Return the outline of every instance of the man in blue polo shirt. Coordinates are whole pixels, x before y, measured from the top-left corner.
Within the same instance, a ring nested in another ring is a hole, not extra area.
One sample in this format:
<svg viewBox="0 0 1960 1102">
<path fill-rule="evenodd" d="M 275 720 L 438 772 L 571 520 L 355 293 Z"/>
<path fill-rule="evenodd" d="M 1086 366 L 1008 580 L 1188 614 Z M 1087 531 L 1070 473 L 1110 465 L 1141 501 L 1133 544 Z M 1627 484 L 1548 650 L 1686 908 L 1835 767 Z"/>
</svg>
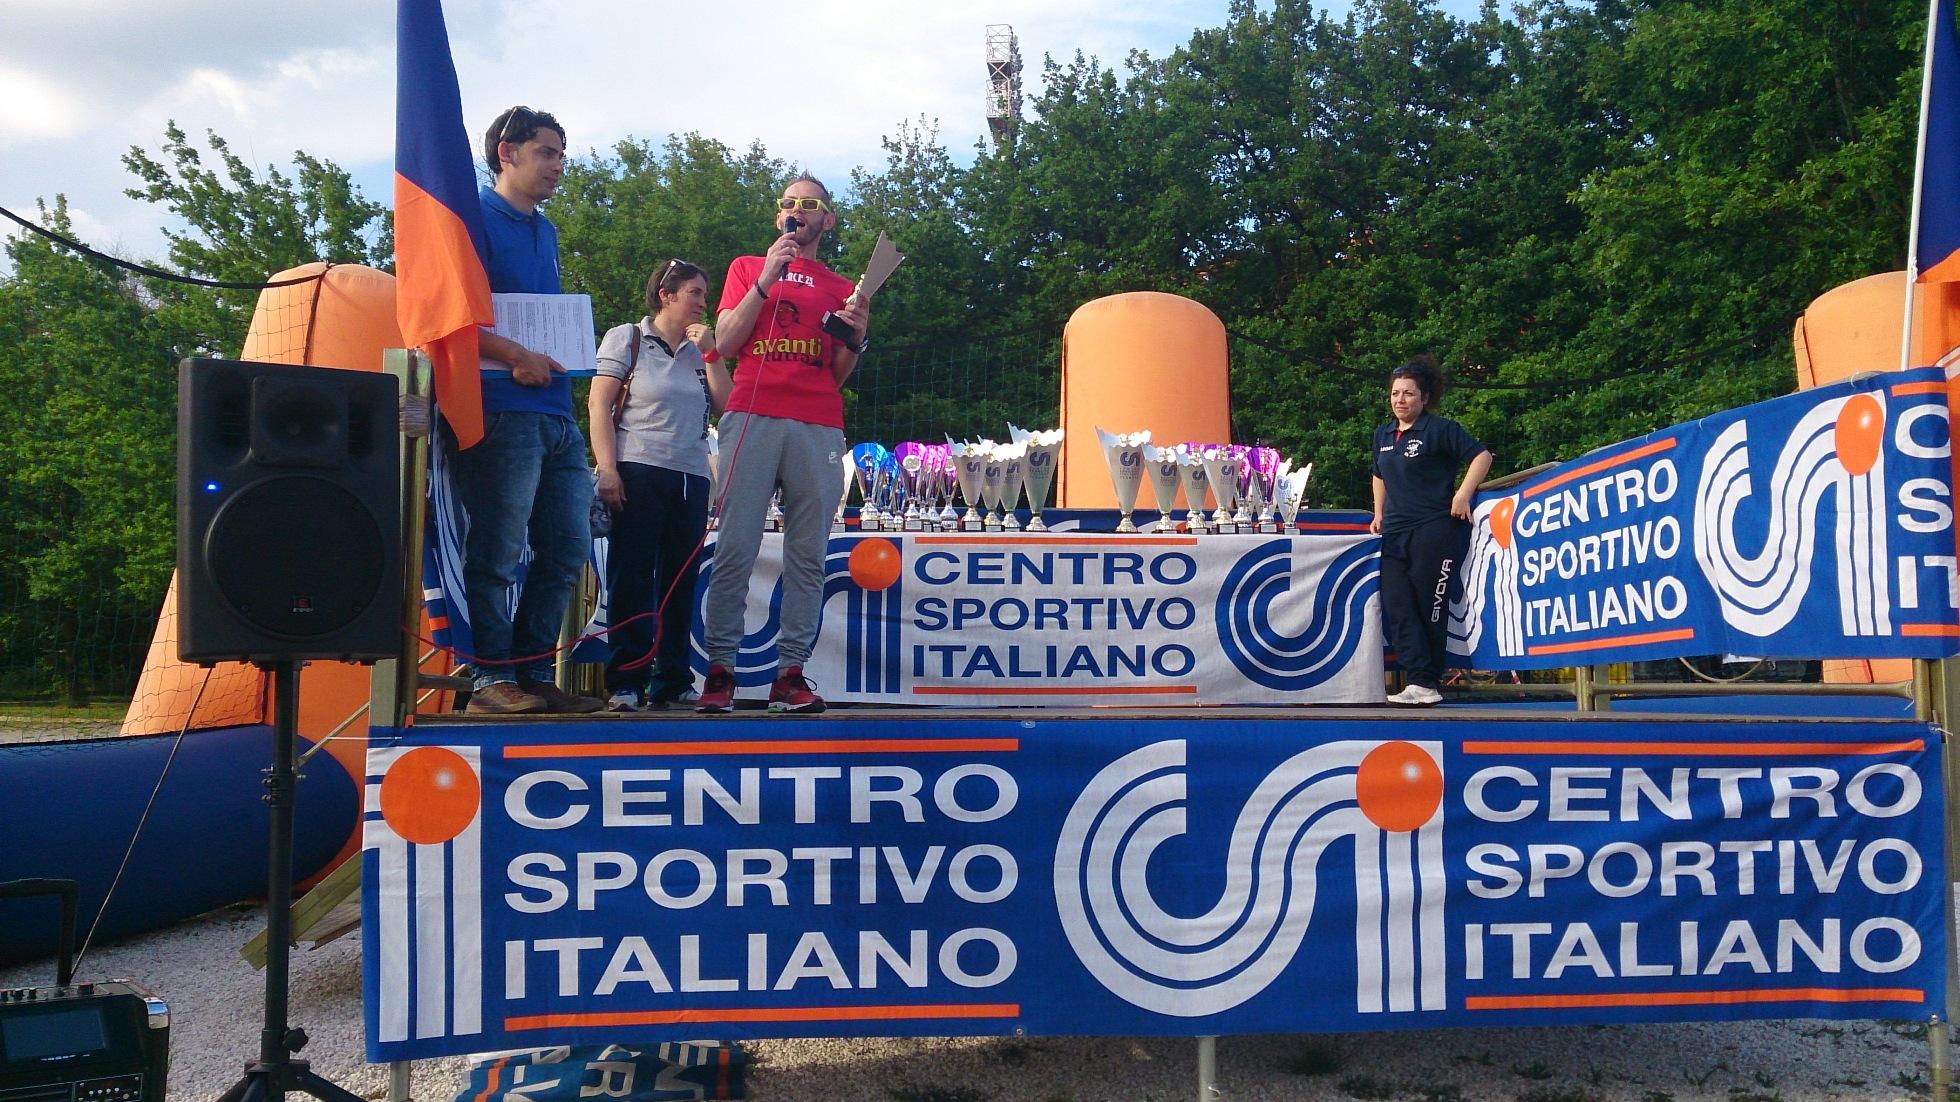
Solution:
<svg viewBox="0 0 1960 1102">
<path fill-rule="evenodd" d="M 458 451 L 453 434 L 444 433 L 455 491 L 468 516 L 463 569 L 477 669 L 468 712 L 488 715 L 598 711 L 603 702 L 563 692 L 553 681 L 554 651 L 565 612 L 588 555 L 591 484 L 585 441 L 573 417 L 570 381 L 556 360 L 485 330 L 479 341 L 486 362 L 482 380 L 485 435 L 476 446 Z M 500 114 L 485 133 L 483 152 L 495 184 L 480 189 L 485 235 L 485 263 L 492 292 L 561 293 L 556 230 L 537 206 L 554 192 L 563 169 L 565 134 L 551 114 L 519 106 Z M 506 597 L 527 542 L 533 554 L 514 616 Z"/>
</svg>

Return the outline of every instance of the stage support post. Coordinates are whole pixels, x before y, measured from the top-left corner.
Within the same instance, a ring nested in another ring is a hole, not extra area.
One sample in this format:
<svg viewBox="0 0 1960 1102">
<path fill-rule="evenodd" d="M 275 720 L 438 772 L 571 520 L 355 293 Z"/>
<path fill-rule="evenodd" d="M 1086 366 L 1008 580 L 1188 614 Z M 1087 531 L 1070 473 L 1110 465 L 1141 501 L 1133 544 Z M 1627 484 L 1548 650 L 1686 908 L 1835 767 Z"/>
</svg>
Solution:
<svg viewBox="0 0 1960 1102">
<path fill-rule="evenodd" d="M 1597 674 L 1600 668 L 1592 666 L 1579 666 L 1573 668 L 1574 678 L 1574 690 L 1576 701 L 1576 710 L 1582 713 L 1587 713 L 1599 710 L 1599 697 L 1596 691 Z"/>
<path fill-rule="evenodd" d="M 1216 1036 L 1202 1036 L 1197 1039 L 1198 1090 L 1197 1095 L 1198 1102 L 1215 1102 L 1220 1097 L 1216 1081 Z"/>
<path fill-rule="evenodd" d="M 1960 758 L 1953 741 L 1953 721 L 1960 716 L 1960 659 L 1913 661 L 1913 694 L 1915 718 L 1939 727 L 1944 806 L 1943 834 L 1947 884 L 1944 900 L 1946 998 L 1944 1004 L 1929 1017 L 1928 1027 L 1931 1097 L 1942 1102 L 1949 1099 L 1952 1083 L 1951 1042 L 1952 1021 L 1960 1008 L 1960 950 L 1955 944 L 1956 921 L 1960 921 L 1955 904 L 1955 862 L 1960 859 L 1960 817 L 1956 817 L 1955 796 L 1960 793 Z"/>
<path fill-rule="evenodd" d="M 400 455 L 400 529 L 404 578 L 401 619 L 404 629 L 399 657 L 377 661 L 372 669 L 369 723 L 400 729 L 407 724 L 416 707 L 421 661 L 420 643 L 410 631 L 422 621 L 421 575 L 427 501 L 430 437 L 434 429 L 431 413 L 426 425 L 408 417 L 397 427 L 404 433 Z M 383 354 L 383 370 L 398 378 L 404 409 L 418 404 L 425 409 L 432 398 L 432 364 L 425 356 L 407 349 L 386 349 Z M 398 1061 L 389 1064 L 389 1102 L 408 1102 L 412 1062 Z M 408 431 L 414 422 L 424 431 Z"/>
<path fill-rule="evenodd" d="M 399 427 L 405 433 L 400 452 L 400 538 L 404 576 L 401 616 L 403 629 L 398 657 L 376 661 L 371 677 L 370 724 L 401 729 L 416 707 L 421 651 L 413 631 L 421 623 L 422 597 L 421 573 L 427 497 L 430 433 L 435 430 L 426 413 L 432 390 L 432 365 L 426 357 L 406 349 L 386 349 L 383 354 L 383 370 L 397 378 L 404 409 L 418 404 L 424 412 L 420 431 L 410 432 L 407 422 Z"/>
</svg>

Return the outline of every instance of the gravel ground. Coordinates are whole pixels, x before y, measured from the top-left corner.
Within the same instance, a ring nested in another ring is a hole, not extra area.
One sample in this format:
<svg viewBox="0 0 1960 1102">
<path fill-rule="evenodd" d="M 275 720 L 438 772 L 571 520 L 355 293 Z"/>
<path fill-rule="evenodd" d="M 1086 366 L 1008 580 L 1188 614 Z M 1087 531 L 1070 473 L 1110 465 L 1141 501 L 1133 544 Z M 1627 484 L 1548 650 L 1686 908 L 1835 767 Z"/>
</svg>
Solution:
<svg viewBox="0 0 1960 1102">
<path fill-rule="evenodd" d="M 1796 1021 L 1224 1038 L 1218 1042 L 1218 1081 L 1223 1099 L 1311 1102 L 1346 1100 L 1557 1102 L 1887 1102 L 1928 1097 L 1924 1030 L 1911 1022 L 1842 1022 Z M 907 1102 L 1163 1102 L 1197 1098 L 1195 1041 L 1158 1038 L 799 1040 L 755 1043 L 749 1096 L 764 1100 L 862 1099 Z M 172 1007 L 170 1098 L 186 1102 L 217 1099 L 257 1051 L 264 980 L 237 951 L 264 923 L 261 909 L 237 907 L 90 952 L 80 979 L 130 979 L 156 989 Z M 386 1068 L 362 1061 L 361 985 L 358 937 L 293 954 L 291 1021 L 312 1037 L 303 1055 L 326 1077 L 368 1098 L 386 1097 Z M 452 1099 L 463 1081 L 462 1059 L 420 1061 L 413 1067 L 413 1096 L 426 1102 Z M 0 988 L 52 983 L 52 962 L 0 969 Z"/>
</svg>

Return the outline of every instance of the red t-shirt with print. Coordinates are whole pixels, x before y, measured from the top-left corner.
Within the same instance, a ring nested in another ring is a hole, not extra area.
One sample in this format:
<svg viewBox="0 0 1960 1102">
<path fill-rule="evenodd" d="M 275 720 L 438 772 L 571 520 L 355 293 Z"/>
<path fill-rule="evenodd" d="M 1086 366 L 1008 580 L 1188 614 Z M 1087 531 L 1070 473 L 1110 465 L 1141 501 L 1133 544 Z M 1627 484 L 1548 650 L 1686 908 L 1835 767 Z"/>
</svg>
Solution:
<svg viewBox="0 0 1960 1102">
<path fill-rule="evenodd" d="M 855 285 L 816 260 L 793 258 L 781 277 L 768 288 L 767 297 L 735 367 L 732 391 L 726 409 L 843 429 L 843 400 L 830 366 L 836 340 L 820 328 L 824 313 L 840 310 Z M 730 262 L 717 312 L 735 308 L 750 291 L 764 267 L 762 256 L 743 256 Z"/>
</svg>

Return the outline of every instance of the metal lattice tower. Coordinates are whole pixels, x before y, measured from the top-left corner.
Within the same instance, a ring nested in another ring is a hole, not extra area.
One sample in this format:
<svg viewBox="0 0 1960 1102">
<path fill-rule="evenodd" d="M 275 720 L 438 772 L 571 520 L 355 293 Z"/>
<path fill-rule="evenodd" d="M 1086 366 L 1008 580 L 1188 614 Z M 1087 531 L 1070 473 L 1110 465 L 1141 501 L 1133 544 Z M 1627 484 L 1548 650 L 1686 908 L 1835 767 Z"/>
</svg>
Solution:
<svg viewBox="0 0 1960 1102">
<path fill-rule="evenodd" d="M 1011 142 L 1017 130 L 1021 111 L 1021 76 L 1022 64 L 1017 38 L 1011 24 L 986 25 L 986 58 L 988 81 L 986 96 L 986 113 L 988 124 L 996 145 L 1004 145 Z"/>
</svg>

